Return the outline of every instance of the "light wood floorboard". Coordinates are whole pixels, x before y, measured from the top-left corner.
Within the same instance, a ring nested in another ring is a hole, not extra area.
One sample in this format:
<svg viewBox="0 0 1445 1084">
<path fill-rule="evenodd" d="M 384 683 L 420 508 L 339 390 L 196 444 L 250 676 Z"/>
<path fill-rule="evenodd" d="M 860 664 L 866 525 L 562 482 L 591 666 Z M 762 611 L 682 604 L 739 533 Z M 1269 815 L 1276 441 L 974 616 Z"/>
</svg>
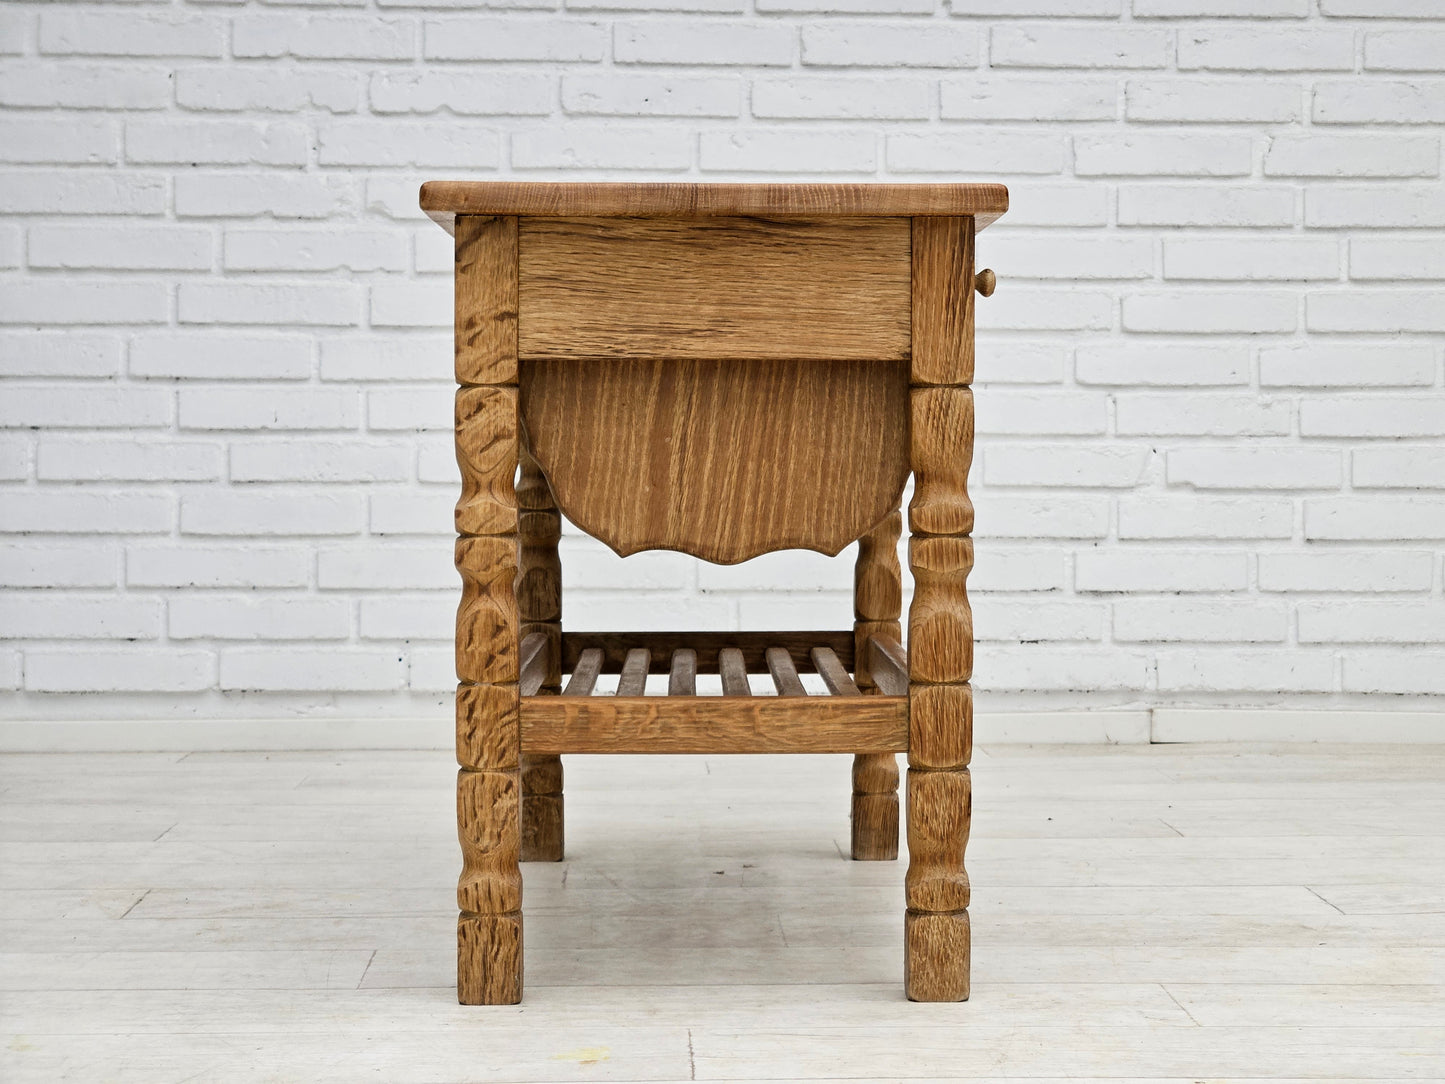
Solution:
<svg viewBox="0 0 1445 1084">
<path fill-rule="evenodd" d="M 527 987 L 521 1006 L 483 1009 L 454 1004 L 454 768 L 441 752 L 13 755 L 0 759 L 0 1081 L 459 1083 L 463 1081 L 677 1080 L 1062 1081 L 1367 1081 L 1445 1079 L 1445 746 L 1168 746 L 984 747 L 974 765 L 972 1001 L 959 1005 L 912 1005 L 901 997 L 902 863 L 847 862 L 848 757 L 567 758 L 568 861 L 524 866 Z"/>
</svg>

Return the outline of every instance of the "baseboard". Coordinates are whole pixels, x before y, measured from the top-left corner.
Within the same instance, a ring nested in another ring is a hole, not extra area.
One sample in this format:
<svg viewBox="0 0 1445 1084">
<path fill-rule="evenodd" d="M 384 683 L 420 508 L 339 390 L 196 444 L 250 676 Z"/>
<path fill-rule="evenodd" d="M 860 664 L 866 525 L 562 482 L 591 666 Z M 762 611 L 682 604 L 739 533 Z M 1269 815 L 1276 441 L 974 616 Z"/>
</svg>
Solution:
<svg viewBox="0 0 1445 1084">
<path fill-rule="evenodd" d="M 1197 709 L 1162 708 L 1150 710 L 1123 710 L 979 713 L 974 731 L 978 744 L 1115 744 L 1237 742 L 1445 743 L 1445 712 L 1332 710 Z M 129 720 L 0 720 L 0 752 L 114 752 L 267 751 L 386 749 L 451 750 L 453 742 L 449 717 L 372 719 L 344 718 Z"/>
</svg>

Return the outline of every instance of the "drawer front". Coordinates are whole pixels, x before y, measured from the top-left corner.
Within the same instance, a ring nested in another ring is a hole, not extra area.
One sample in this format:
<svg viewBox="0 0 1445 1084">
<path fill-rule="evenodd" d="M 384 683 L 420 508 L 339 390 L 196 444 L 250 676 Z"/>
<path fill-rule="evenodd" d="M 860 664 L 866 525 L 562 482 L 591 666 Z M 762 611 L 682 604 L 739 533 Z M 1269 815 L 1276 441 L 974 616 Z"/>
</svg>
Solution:
<svg viewBox="0 0 1445 1084">
<path fill-rule="evenodd" d="M 686 218 L 521 218 L 518 224 L 518 346 L 521 359 L 601 358 L 903 360 L 910 356 L 910 220 L 903 217 L 813 220 L 728 217 Z"/>
</svg>

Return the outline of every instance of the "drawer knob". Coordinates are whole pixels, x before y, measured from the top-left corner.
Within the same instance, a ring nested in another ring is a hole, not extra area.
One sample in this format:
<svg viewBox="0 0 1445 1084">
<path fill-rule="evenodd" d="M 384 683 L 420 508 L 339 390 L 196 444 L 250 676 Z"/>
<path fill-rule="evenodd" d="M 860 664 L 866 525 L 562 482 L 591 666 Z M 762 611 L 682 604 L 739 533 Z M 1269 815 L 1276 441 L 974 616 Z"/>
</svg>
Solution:
<svg viewBox="0 0 1445 1084">
<path fill-rule="evenodd" d="M 984 269 L 975 275 L 975 286 L 978 293 L 985 297 L 990 297 L 994 292 L 997 281 L 995 273 L 992 269 Z"/>
</svg>

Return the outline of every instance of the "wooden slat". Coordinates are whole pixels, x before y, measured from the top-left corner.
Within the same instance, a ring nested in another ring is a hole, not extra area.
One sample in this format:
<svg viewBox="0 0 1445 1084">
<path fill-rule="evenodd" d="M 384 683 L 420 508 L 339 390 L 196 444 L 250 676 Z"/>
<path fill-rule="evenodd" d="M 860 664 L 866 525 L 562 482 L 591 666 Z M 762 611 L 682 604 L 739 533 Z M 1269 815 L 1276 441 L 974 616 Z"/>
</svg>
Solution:
<svg viewBox="0 0 1445 1084">
<path fill-rule="evenodd" d="M 832 650 L 825 647 L 815 647 L 811 653 L 814 664 L 832 695 L 839 696 L 862 696 L 861 692 L 851 677 L 841 664 Z"/>
<path fill-rule="evenodd" d="M 628 651 L 621 673 L 616 695 L 625 697 L 632 696 L 641 696 L 645 693 L 646 677 L 649 671 L 650 653 L 647 648 L 633 648 Z"/>
<path fill-rule="evenodd" d="M 718 653 L 718 667 L 721 677 L 724 696 L 737 696 L 746 697 L 752 695 L 743 653 L 740 649 L 731 647 L 721 649 Z"/>
<path fill-rule="evenodd" d="M 900 362 L 910 356 L 910 221 L 896 217 L 796 220 L 748 218 L 524 218 L 519 225 L 518 304 L 518 353 L 523 360 L 602 358 Z"/>
<path fill-rule="evenodd" d="M 522 697 L 535 695 L 544 682 L 547 674 L 547 636 L 543 633 L 532 633 L 522 640 L 520 651 L 520 671 L 519 686 Z"/>
<path fill-rule="evenodd" d="M 696 650 L 689 648 L 677 648 L 672 653 L 668 692 L 668 696 L 696 696 L 696 677 L 697 657 Z"/>
<path fill-rule="evenodd" d="M 908 691 L 908 663 L 906 651 L 898 641 L 882 636 L 869 639 L 871 672 L 875 684 L 886 695 L 906 695 Z"/>
<path fill-rule="evenodd" d="M 788 650 L 782 647 L 769 647 L 766 652 L 766 663 L 780 697 L 802 697 L 808 695 L 799 678 L 796 666 Z"/>
<path fill-rule="evenodd" d="M 540 696 L 523 700 L 521 712 L 522 748 L 535 753 L 844 753 L 904 751 L 907 741 L 907 698 L 877 696 L 854 698 L 697 697 L 675 698 L 637 696 L 580 698 Z"/>
<path fill-rule="evenodd" d="M 571 675 L 561 695 L 585 697 L 591 695 L 603 663 L 604 654 L 599 648 L 591 648 L 583 651 L 571 670 Z"/>
<path fill-rule="evenodd" d="M 981 229 L 1008 209 L 1008 188 L 999 184 L 880 184 L 868 183 L 790 184 L 642 182 L 490 182 L 437 180 L 421 186 L 420 207 L 449 231 L 456 214 L 541 216 L 752 215 L 776 217 L 803 216 L 880 216 L 973 215 Z"/>
<path fill-rule="evenodd" d="M 706 631 L 615 632 L 611 631 L 585 632 L 564 631 L 562 638 L 562 667 L 564 672 L 574 671 L 583 652 L 596 647 L 604 653 L 601 673 L 620 673 L 630 648 L 643 647 L 650 651 L 650 673 L 670 673 L 671 652 L 683 646 L 697 652 L 697 673 L 719 674 L 719 652 L 725 648 L 739 649 L 747 672 L 761 673 L 766 671 L 766 649 L 773 646 L 786 647 L 800 672 L 812 672 L 811 649 L 817 645 L 833 649 L 843 667 L 851 669 L 854 663 L 854 640 L 851 631 L 802 631 L 726 632 Z"/>
</svg>

